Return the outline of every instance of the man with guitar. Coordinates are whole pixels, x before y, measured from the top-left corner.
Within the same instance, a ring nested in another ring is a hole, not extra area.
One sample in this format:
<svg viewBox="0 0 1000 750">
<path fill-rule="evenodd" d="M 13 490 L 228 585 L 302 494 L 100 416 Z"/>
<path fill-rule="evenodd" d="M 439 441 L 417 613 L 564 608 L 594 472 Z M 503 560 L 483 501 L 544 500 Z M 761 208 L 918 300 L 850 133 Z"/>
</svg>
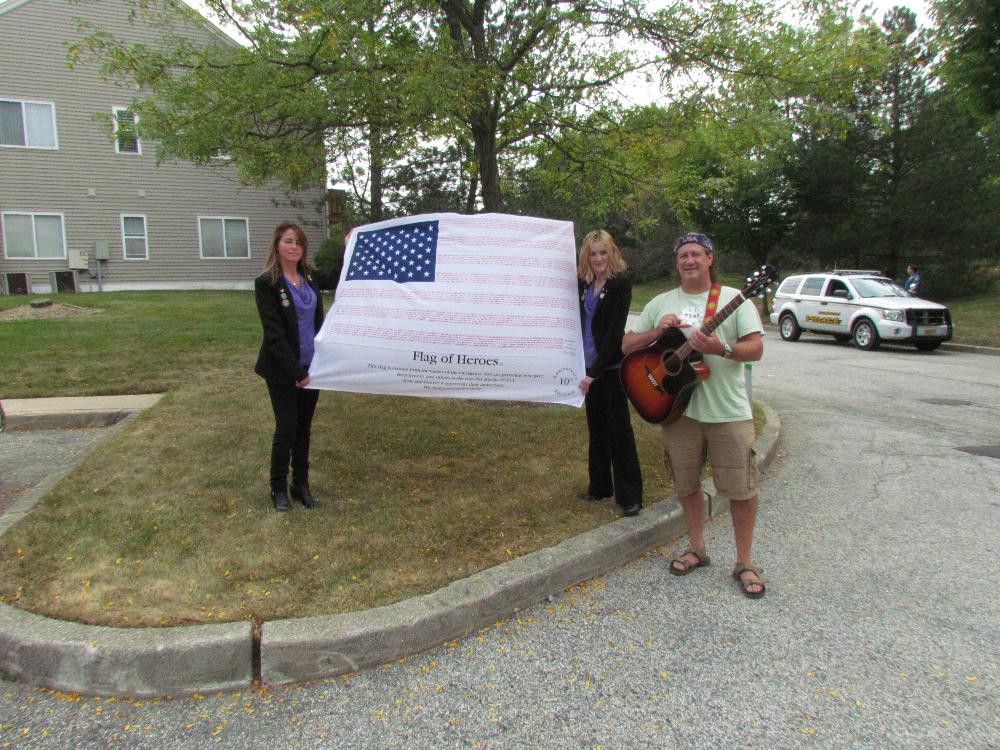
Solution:
<svg viewBox="0 0 1000 750">
<path fill-rule="evenodd" d="M 758 599 L 765 594 L 765 584 L 750 557 L 758 504 L 758 477 L 752 447 L 755 436 L 750 403 L 744 386 L 743 363 L 758 361 L 763 354 L 762 326 L 753 301 L 738 302 L 744 292 L 717 284 L 714 246 L 709 236 L 690 232 L 677 239 L 674 251 L 680 288 L 657 296 L 646 305 L 638 322 L 625 334 L 621 348 L 627 356 L 648 349 L 662 349 L 664 340 L 679 340 L 673 355 L 658 355 L 658 367 L 643 366 L 642 380 L 653 384 L 652 389 L 668 394 L 671 371 L 690 364 L 683 361 L 689 355 L 699 373 L 691 377 L 689 402 L 665 416 L 662 435 L 666 461 L 674 481 L 689 535 L 689 548 L 670 563 L 671 574 L 685 575 L 710 563 L 704 540 L 704 494 L 701 488 L 701 475 L 706 459 L 706 449 L 711 460 L 715 490 L 730 499 L 736 547 L 736 565 L 732 574 L 745 596 Z M 634 405 L 642 413 L 624 368 L 621 375 Z M 722 321 L 709 322 L 718 309 Z"/>
</svg>

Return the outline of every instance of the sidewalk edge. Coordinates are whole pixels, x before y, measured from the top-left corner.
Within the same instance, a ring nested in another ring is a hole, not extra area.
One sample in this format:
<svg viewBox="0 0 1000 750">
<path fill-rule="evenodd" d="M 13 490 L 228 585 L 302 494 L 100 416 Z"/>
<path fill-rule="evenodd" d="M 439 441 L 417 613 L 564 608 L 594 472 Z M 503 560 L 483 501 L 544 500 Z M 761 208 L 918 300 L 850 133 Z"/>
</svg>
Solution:
<svg viewBox="0 0 1000 750">
<path fill-rule="evenodd" d="M 344 674 L 411 656 L 487 627 L 572 586 L 620 566 L 684 533 L 684 523 L 679 507 L 670 499 L 647 507 L 639 517 L 618 519 L 601 527 L 453 583 L 433 593 L 367 611 L 263 623 L 261 637 L 261 681 L 267 684 L 281 684 Z M 755 443 L 760 470 L 767 468 L 776 456 L 782 427 L 776 411 L 761 403 L 768 421 Z M 719 514 L 729 509 L 728 499 L 717 498 L 708 514 Z"/>
<path fill-rule="evenodd" d="M 417 654 L 491 625 L 580 582 L 611 570 L 684 533 L 680 509 L 668 500 L 647 507 L 639 517 L 622 518 L 574 538 L 454 582 L 435 592 L 363 612 L 267 622 L 261 628 L 260 657 L 262 682 L 278 684 L 338 675 Z M 253 681 L 253 625 L 248 622 L 210 624 L 168 628 L 114 628 L 61 621 L 0 604 L 0 673 L 31 684 L 85 694 L 148 697 L 247 687 Z M 762 403 L 768 422 L 755 444 L 760 469 L 766 468 L 776 455 L 781 433 L 779 415 Z M 69 469 L 34 489 L 33 506 Z M 709 512 L 719 514 L 729 506 L 722 497 Z M 121 429 L 133 416 L 109 429 Z"/>
</svg>

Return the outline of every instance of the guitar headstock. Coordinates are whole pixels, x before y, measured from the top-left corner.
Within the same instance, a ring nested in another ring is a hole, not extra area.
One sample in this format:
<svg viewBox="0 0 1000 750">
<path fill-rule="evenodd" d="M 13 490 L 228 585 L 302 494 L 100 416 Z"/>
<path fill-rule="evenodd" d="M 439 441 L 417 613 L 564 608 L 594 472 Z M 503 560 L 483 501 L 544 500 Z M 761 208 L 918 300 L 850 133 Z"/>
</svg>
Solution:
<svg viewBox="0 0 1000 750">
<path fill-rule="evenodd" d="M 769 264 L 765 264 L 746 278 L 747 284 L 741 294 L 747 298 L 754 296 L 766 291 L 768 285 L 776 280 L 778 276 L 778 272 L 776 268 Z"/>
</svg>

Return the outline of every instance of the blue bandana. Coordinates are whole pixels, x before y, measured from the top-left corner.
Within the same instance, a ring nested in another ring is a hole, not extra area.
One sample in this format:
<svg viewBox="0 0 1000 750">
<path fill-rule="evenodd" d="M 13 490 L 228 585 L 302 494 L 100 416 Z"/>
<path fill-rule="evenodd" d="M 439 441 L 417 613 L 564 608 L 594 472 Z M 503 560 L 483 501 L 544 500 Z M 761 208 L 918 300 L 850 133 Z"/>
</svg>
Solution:
<svg viewBox="0 0 1000 750">
<path fill-rule="evenodd" d="M 676 242 L 674 248 L 674 254 L 684 244 L 692 243 L 697 244 L 703 247 L 710 253 L 714 254 L 714 245 L 711 239 L 705 234 L 691 232 L 693 233 L 687 233 L 679 237 Z"/>
</svg>

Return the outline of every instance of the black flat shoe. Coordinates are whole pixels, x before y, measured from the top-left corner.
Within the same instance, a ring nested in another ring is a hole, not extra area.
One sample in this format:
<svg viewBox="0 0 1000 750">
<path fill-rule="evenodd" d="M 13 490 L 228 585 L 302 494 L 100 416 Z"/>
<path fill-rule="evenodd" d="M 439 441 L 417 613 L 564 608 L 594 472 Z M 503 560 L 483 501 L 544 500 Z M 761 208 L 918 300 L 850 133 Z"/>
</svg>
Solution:
<svg viewBox="0 0 1000 750">
<path fill-rule="evenodd" d="M 580 496 L 580 499 L 585 501 L 592 502 L 596 502 L 605 500 L 611 497 L 611 495 L 602 496 L 594 495 L 589 492 L 585 494 Z"/>
<path fill-rule="evenodd" d="M 273 503 L 276 510 L 280 512 L 286 512 L 290 510 L 290 503 L 288 495 L 285 491 L 273 491 L 271 494 Z"/>
<path fill-rule="evenodd" d="M 623 507 L 623 515 L 627 517 L 631 517 L 639 515 L 642 508 L 642 505 L 638 503 L 634 504 Z"/>
<path fill-rule="evenodd" d="M 307 508 L 316 508 L 317 502 L 312 495 L 307 485 L 300 488 L 292 486 L 291 491 L 291 497 L 300 502 Z"/>
</svg>

